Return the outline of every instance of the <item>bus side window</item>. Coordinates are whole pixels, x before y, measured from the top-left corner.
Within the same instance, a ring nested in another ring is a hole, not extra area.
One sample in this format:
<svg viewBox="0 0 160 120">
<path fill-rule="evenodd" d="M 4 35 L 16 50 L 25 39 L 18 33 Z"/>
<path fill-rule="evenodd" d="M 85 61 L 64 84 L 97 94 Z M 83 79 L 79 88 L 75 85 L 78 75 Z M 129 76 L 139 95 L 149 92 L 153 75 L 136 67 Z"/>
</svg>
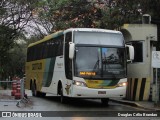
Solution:
<svg viewBox="0 0 160 120">
<path fill-rule="evenodd" d="M 31 61 L 31 47 L 29 47 L 27 51 L 27 62 Z"/>
<path fill-rule="evenodd" d="M 69 59 L 69 42 L 73 41 L 72 40 L 72 33 L 70 32 L 66 34 L 65 39 L 65 70 L 66 78 L 68 79 L 72 79 L 72 61 L 73 60 Z"/>
<path fill-rule="evenodd" d="M 59 36 L 61 37 L 58 37 L 58 43 L 57 56 L 59 56 L 63 55 L 63 40 L 64 40 L 63 36 Z"/>
<path fill-rule="evenodd" d="M 33 55 L 33 56 L 32 60 L 36 60 L 36 55 L 37 49 L 36 51 L 36 46 L 34 46 L 32 47 L 33 51 L 32 49 Z"/>
<path fill-rule="evenodd" d="M 53 39 L 52 38 L 49 42 L 49 47 L 48 56 L 51 57 L 56 57 L 56 52 L 55 49 L 56 51 L 55 46 L 55 40 Z"/>
</svg>

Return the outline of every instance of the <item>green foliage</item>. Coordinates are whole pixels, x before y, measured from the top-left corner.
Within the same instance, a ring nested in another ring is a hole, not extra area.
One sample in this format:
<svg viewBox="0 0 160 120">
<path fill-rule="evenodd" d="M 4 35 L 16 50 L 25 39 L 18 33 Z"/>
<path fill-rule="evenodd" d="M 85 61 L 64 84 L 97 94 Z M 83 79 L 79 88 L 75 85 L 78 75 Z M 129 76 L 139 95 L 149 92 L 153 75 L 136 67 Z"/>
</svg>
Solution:
<svg viewBox="0 0 160 120">
<path fill-rule="evenodd" d="M 26 50 L 27 46 L 26 48 L 25 44 L 21 44 L 17 45 L 13 45 L 15 46 L 6 53 L 4 58 L 1 64 L 1 65 L 3 69 L 3 77 L 13 76 L 15 75 L 20 76 L 22 77 L 24 73 L 24 69 L 26 56 Z"/>
<path fill-rule="evenodd" d="M 27 24 L 31 17 L 31 13 L 32 9 L 30 2 L 29 2 L 26 0 L 20 1 L 22 0 L 1 0 L 0 3 L 0 66 L 2 70 L 3 68 L 3 72 L 0 73 L 0 79 L 7 74 L 8 74 L 11 69 L 12 69 L 9 63 L 12 60 L 9 51 L 14 47 L 15 43 L 15 39 L 17 39 L 23 32 L 25 25 Z M 34 1 L 36 0 L 32 0 Z"/>
<path fill-rule="evenodd" d="M 137 1 L 127 0 L 116 0 L 112 1 L 90 0 L 53 0 L 55 1 L 50 0 L 46 0 L 44 3 L 40 2 L 41 11 L 39 13 L 39 17 L 42 19 L 46 19 L 47 17 L 49 21 L 53 23 L 53 28 L 51 30 L 56 31 L 60 29 L 64 29 L 72 27 L 94 27 L 110 29 L 115 29 L 115 28 L 120 26 L 125 23 L 132 23 L 140 19 L 142 14 L 140 10 L 140 2 L 136 0 Z"/>
<path fill-rule="evenodd" d="M 1 0 L 0 5 L 0 66 L 4 73 L 9 74 L 9 73 L 18 74 L 17 70 L 11 68 L 19 68 L 19 70 L 22 70 L 22 66 L 24 66 L 25 58 L 26 53 L 23 51 L 26 51 L 26 46 L 23 45 L 18 47 L 15 45 L 15 41 L 24 31 L 25 26 L 28 25 L 31 29 L 35 28 L 35 35 L 30 35 L 30 40 L 26 41 L 29 43 L 38 40 L 44 36 L 42 29 L 39 25 L 41 25 L 48 33 L 63 29 L 78 27 L 105 28 L 103 29 L 114 29 L 119 27 L 125 23 L 137 23 L 141 22 L 142 15 L 147 13 L 151 15 L 152 19 L 156 21 L 155 23 L 160 20 L 160 12 L 156 12 L 160 10 L 160 1 L 158 0 L 115 0 L 30 0 L 32 1 L 26 0 Z M 27 25 L 29 20 L 32 20 L 32 24 Z M 16 61 L 21 61 L 19 65 Z M 0 75 L 1 76 L 2 71 Z"/>
<path fill-rule="evenodd" d="M 16 31 L 12 29 L 2 25 L 0 25 L 0 54 L 1 52 L 0 56 L 0 60 L 2 60 L 2 59 L 5 55 L 7 51 L 11 48 L 12 48 L 14 41 L 13 40 L 16 33 Z"/>
</svg>

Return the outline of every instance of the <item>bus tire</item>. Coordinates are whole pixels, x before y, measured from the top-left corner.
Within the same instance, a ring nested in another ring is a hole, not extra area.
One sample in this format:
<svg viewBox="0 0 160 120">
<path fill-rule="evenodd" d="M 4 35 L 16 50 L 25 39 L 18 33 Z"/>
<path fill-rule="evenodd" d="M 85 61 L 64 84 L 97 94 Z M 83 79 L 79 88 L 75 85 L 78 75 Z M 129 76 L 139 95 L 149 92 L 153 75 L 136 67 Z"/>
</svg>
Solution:
<svg viewBox="0 0 160 120">
<path fill-rule="evenodd" d="M 101 98 L 101 101 L 102 105 L 108 106 L 109 98 Z"/>
<path fill-rule="evenodd" d="M 32 96 L 37 96 L 36 84 L 35 81 L 32 83 Z"/>
<path fill-rule="evenodd" d="M 66 104 L 66 98 L 63 94 L 63 88 L 61 86 L 60 91 L 60 102 L 64 104 L 65 102 Z"/>
<path fill-rule="evenodd" d="M 41 96 L 40 94 L 41 97 L 46 97 L 46 93 L 41 92 Z"/>
<path fill-rule="evenodd" d="M 32 90 L 32 78 L 30 81 L 30 90 Z"/>
</svg>

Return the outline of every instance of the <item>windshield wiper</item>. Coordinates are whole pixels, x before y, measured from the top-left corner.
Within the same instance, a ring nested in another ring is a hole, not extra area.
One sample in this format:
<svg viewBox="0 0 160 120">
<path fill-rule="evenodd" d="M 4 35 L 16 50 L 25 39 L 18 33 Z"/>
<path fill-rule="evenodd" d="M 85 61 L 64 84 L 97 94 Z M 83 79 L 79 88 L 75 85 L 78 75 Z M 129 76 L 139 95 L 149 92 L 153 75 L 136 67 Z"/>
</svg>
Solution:
<svg viewBox="0 0 160 120">
<path fill-rule="evenodd" d="M 96 62 L 92 71 L 94 71 L 97 67 L 97 65 L 99 70 L 99 60 L 100 62 L 99 58 Z"/>
<path fill-rule="evenodd" d="M 109 69 L 113 69 L 110 67 L 110 65 L 105 57 L 105 59 L 104 59 L 102 59 L 102 69 L 101 74 L 102 72 L 102 78 L 104 73 L 105 73 L 106 70 L 109 74 L 110 72 L 111 74 L 112 75 L 114 79 L 116 79 L 116 75 L 112 72 L 111 71 L 109 72 L 107 69 L 107 65 Z M 104 65 L 105 65 L 105 66 L 104 67 Z M 104 68 L 104 69 L 103 70 L 103 68 Z"/>
</svg>

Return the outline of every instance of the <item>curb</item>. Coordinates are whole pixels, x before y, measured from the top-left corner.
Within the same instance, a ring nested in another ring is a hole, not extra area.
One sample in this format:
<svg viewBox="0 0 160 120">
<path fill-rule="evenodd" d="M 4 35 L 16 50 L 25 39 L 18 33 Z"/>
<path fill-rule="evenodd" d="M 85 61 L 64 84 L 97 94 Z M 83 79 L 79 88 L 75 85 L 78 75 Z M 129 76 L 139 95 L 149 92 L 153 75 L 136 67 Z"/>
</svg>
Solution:
<svg viewBox="0 0 160 120">
<path fill-rule="evenodd" d="M 126 101 L 120 100 L 110 99 L 110 101 L 118 103 L 127 105 L 135 107 L 140 108 L 147 110 L 154 111 L 160 111 L 160 109 L 152 108 L 145 107 L 135 102 L 130 101 Z"/>
</svg>

